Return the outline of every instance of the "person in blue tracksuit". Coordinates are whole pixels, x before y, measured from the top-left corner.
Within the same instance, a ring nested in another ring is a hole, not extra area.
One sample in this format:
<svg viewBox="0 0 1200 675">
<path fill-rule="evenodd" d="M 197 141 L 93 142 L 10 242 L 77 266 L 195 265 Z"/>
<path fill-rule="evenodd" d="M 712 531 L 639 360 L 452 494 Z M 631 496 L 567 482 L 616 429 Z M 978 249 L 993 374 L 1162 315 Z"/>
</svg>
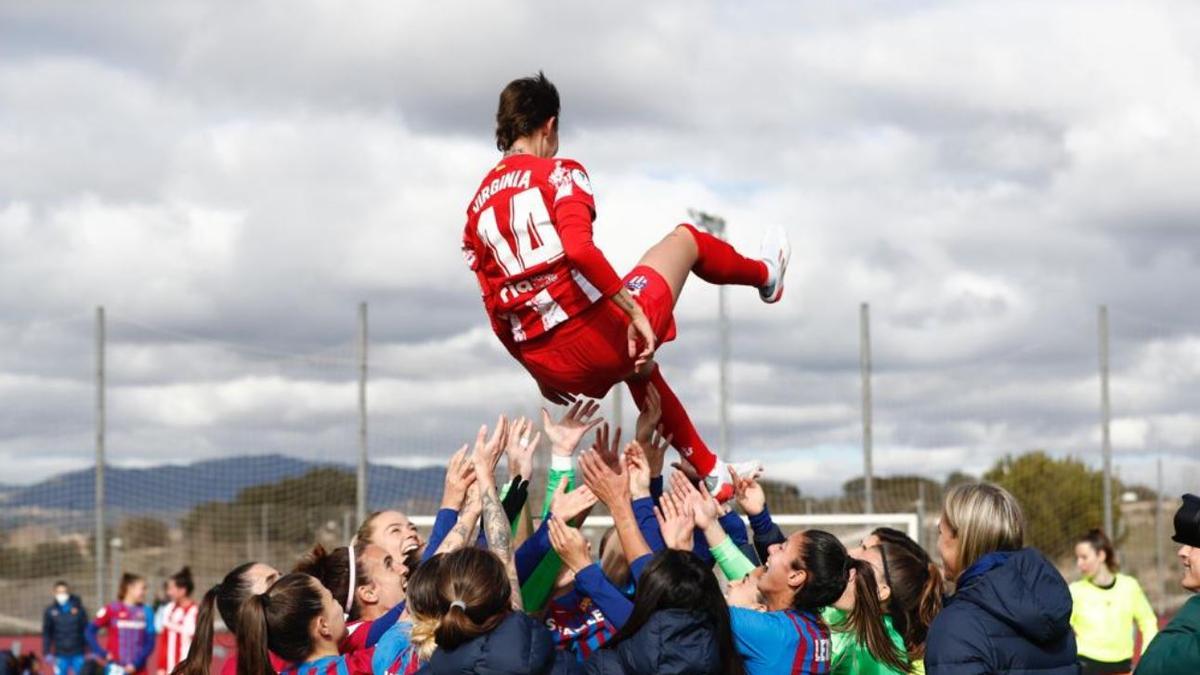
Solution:
<svg viewBox="0 0 1200 675">
<path fill-rule="evenodd" d="M 1002 673 L 1063 675 L 1079 673 L 1074 635 L 1070 625 L 1072 601 L 1067 583 L 1053 565 L 1037 550 L 1023 547 L 1023 517 L 1015 498 L 1001 487 L 984 483 L 958 485 L 947 493 L 939 525 L 938 547 L 948 579 L 955 581 L 957 590 L 947 601 L 929 629 L 925 658 L 927 675 Z"/>
<path fill-rule="evenodd" d="M 79 597 L 71 593 L 66 581 L 58 581 L 54 588 L 54 601 L 45 610 L 43 620 L 43 653 L 45 661 L 53 663 L 55 675 L 80 675 L 83 667 L 87 645 L 85 635 L 85 630 L 89 621 L 87 613 Z"/>
</svg>

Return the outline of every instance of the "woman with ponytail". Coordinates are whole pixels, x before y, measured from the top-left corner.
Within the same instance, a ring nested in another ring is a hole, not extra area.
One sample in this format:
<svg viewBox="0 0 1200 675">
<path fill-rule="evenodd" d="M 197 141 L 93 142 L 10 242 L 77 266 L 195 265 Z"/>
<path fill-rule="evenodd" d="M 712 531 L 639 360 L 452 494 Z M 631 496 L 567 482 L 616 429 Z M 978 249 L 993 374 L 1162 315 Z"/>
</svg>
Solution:
<svg viewBox="0 0 1200 675">
<path fill-rule="evenodd" d="M 841 597 L 831 606 L 822 611 L 822 616 L 831 627 L 832 651 L 832 674 L 891 675 L 910 672 L 910 665 L 903 639 L 894 626 L 894 619 L 883 611 L 891 599 L 893 591 L 887 581 L 887 573 L 881 548 L 861 546 L 849 551 L 850 559 L 849 582 Z"/>
<path fill-rule="evenodd" d="M 923 548 L 904 533 L 892 528 L 882 527 L 875 530 L 862 541 L 864 549 L 879 548 L 882 566 L 883 582 L 891 592 L 884 604 L 884 612 L 891 618 L 895 629 L 903 639 L 913 674 L 923 675 L 925 646 L 929 628 L 941 610 L 944 591 L 943 577 L 940 569 Z"/>
<path fill-rule="evenodd" d="M 439 602 L 446 610 L 433 632 L 437 647 L 425 667 L 431 675 L 474 672 L 546 675 L 571 671 L 578 665 L 570 653 L 555 649 L 549 632 L 535 619 L 513 608 L 514 595 L 506 566 L 493 552 L 476 548 L 464 548 L 440 556 L 438 579 Z"/>
<path fill-rule="evenodd" d="M 166 583 L 166 593 L 169 601 L 162 611 L 163 620 L 157 647 L 157 672 L 161 675 L 173 671 L 187 655 L 196 630 L 198 611 L 197 603 L 193 600 L 194 584 L 189 566 L 185 566 L 180 571 L 169 577 Z"/>
<path fill-rule="evenodd" d="M 418 566 L 410 576 L 406 591 L 406 608 L 399 621 L 385 632 L 375 645 L 372 663 L 376 673 L 391 675 L 413 675 L 430 659 L 437 647 L 434 635 L 442 617 L 448 609 L 448 603 L 442 599 L 439 586 L 441 563 L 445 555 L 435 555 Z"/>
<path fill-rule="evenodd" d="M 274 654 L 295 665 L 279 671 L 281 675 L 324 675 L 329 672 L 344 675 L 371 675 L 370 650 L 361 650 L 348 655 L 339 655 L 338 645 L 346 633 L 343 606 L 314 577 L 299 573 L 291 573 L 280 578 L 264 593 L 251 596 L 238 611 L 238 646 L 237 675 L 276 675 L 270 656 Z"/>
<path fill-rule="evenodd" d="M 214 640 L 214 624 L 218 615 L 230 632 L 235 635 L 239 632 L 238 615 L 241 606 L 249 597 L 266 591 L 279 577 L 279 572 L 269 565 L 253 562 L 249 562 L 238 566 L 228 573 L 222 581 L 209 589 L 199 604 L 196 620 L 195 634 L 186 658 L 172 671 L 172 675 L 209 675 L 212 661 Z M 230 653 L 221 669 L 221 675 L 237 675 L 236 664 L 236 653 Z M 273 668 L 280 670 L 287 666 L 286 662 L 272 654 L 271 663 Z"/>
<path fill-rule="evenodd" d="M 1133 672 L 1134 634 L 1130 627 L 1136 626 L 1141 634 L 1141 649 L 1143 654 L 1158 631 L 1158 620 L 1138 581 L 1131 576 L 1121 573 L 1112 541 L 1099 529 L 1093 529 L 1079 538 L 1075 546 L 1076 564 L 1083 577 L 1069 585 L 1073 603 L 1071 621 L 1078 645 L 1078 659 L 1082 666 L 1084 675 L 1106 675 Z"/>
<path fill-rule="evenodd" d="M 358 541 L 353 547 L 340 547 L 328 552 L 319 543 L 297 563 L 294 571 L 315 577 L 343 605 L 347 620 L 347 635 L 340 647 L 342 653 L 364 649 L 374 644 L 368 637 L 377 630 L 375 639 L 395 623 L 403 610 L 404 592 L 408 570 L 404 563 L 379 546 Z M 385 625 L 375 626 L 376 622 L 386 617 Z"/>
</svg>

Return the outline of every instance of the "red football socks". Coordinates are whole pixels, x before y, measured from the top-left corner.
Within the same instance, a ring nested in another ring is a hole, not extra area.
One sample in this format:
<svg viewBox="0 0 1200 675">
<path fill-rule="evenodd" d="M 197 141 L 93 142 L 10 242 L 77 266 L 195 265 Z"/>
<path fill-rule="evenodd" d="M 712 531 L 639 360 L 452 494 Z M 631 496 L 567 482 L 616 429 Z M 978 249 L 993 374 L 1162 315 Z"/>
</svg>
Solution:
<svg viewBox="0 0 1200 675">
<path fill-rule="evenodd" d="M 707 477 L 714 469 L 718 460 L 701 438 L 680 401 L 663 378 L 659 367 L 656 366 L 649 379 L 632 379 L 625 381 L 639 409 L 643 407 L 647 392 L 647 384 L 653 384 L 660 396 L 662 412 L 661 424 L 664 436 L 672 435 L 672 444 L 680 453 L 696 470 L 701 477 Z"/>
<path fill-rule="evenodd" d="M 768 280 L 767 266 L 760 260 L 748 258 L 740 254 L 728 243 L 687 223 L 683 223 L 693 236 L 698 249 L 698 258 L 692 269 L 695 274 L 709 283 L 721 285 L 743 285 L 757 287 L 764 286 Z"/>
</svg>

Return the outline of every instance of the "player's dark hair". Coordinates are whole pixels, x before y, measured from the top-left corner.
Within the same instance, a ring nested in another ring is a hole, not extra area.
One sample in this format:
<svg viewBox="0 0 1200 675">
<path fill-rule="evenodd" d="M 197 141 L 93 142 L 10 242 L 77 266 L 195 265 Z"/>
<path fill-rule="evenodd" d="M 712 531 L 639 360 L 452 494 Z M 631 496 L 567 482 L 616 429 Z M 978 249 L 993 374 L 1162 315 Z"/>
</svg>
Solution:
<svg viewBox="0 0 1200 675">
<path fill-rule="evenodd" d="M 658 610 L 678 609 L 701 615 L 712 631 L 721 662 L 721 673 L 740 675 L 745 672 L 743 661 L 735 649 L 729 610 L 719 585 L 711 570 L 693 552 L 664 549 L 652 558 L 638 582 L 633 608 L 629 618 L 620 630 L 603 648 L 612 648 L 636 634 Z"/>
<path fill-rule="evenodd" d="M 1105 556 L 1105 564 L 1111 573 L 1117 573 L 1119 570 L 1119 565 L 1114 547 L 1108 536 L 1100 528 L 1093 528 L 1077 540 L 1077 543 L 1088 543 L 1096 553 L 1104 552 Z"/>
<path fill-rule="evenodd" d="M 511 587 L 505 565 L 495 553 L 480 548 L 466 547 L 444 555 L 439 573 L 439 590 L 447 608 L 434 634 L 437 646 L 442 649 L 451 650 L 477 637 L 492 632 L 511 612 Z"/>
<path fill-rule="evenodd" d="M 130 586 L 140 581 L 144 581 L 144 577 L 137 574 L 127 572 L 122 574 L 118 587 L 117 598 L 118 602 L 124 602 L 124 599 L 129 587 Z"/>
<path fill-rule="evenodd" d="M 348 586 L 350 582 L 349 553 L 347 547 L 341 547 L 328 551 L 318 543 L 312 550 L 298 561 L 293 571 L 309 575 L 315 578 L 329 590 L 335 600 L 340 604 L 344 604 L 347 597 L 351 597 L 351 606 L 343 608 L 351 620 L 357 620 L 362 609 L 354 601 Z M 355 546 L 355 591 L 360 587 L 369 585 L 371 581 L 362 563 L 362 555 L 367 544 L 359 541 Z"/>
<path fill-rule="evenodd" d="M 560 111 L 560 99 L 556 88 L 540 70 L 536 77 L 528 77 L 517 79 L 509 83 L 501 92 L 496 117 L 496 145 L 499 150 L 508 151 L 517 139 L 531 134 L 553 117 L 557 119 Z"/>
<path fill-rule="evenodd" d="M 807 580 L 796 592 L 792 605 L 798 611 L 817 612 L 833 603 L 842 595 L 850 581 L 850 571 L 854 570 L 855 606 L 839 629 L 852 633 L 857 643 L 866 647 L 875 659 L 901 672 L 909 670 L 906 659 L 887 635 L 883 621 L 884 613 L 878 597 L 878 587 L 873 568 L 868 562 L 851 557 L 843 544 L 832 534 L 819 530 L 805 530 L 803 534 L 800 556 L 792 562 L 792 569 L 807 571 Z"/>
<path fill-rule="evenodd" d="M 940 568 L 923 548 L 904 533 L 893 528 L 881 527 L 872 532 L 878 539 L 886 581 L 892 592 L 883 610 L 892 617 L 895 629 L 902 636 L 910 661 L 923 660 L 929 627 L 942 608 L 943 582 Z"/>
<path fill-rule="evenodd" d="M 54 588 L 62 587 L 70 589 L 70 585 L 64 580 L 59 580 L 54 583 Z"/>
<path fill-rule="evenodd" d="M 168 578 L 177 588 L 183 589 L 189 598 L 193 593 L 195 586 L 191 571 L 189 566 L 185 566 L 180 570 Z"/>
<path fill-rule="evenodd" d="M 270 664 L 270 652 L 291 663 L 303 663 L 313 650 L 313 642 L 309 630 L 313 620 L 324 612 L 324 607 L 319 582 L 307 574 L 291 573 L 280 578 L 263 594 L 252 596 L 240 607 L 238 621 L 240 629 L 237 635 L 237 672 L 241 675 L 276 675 Z"/>
<path fill-rule="evenodd" d="M 222 581 L 209 589 L 203 597 L 198 608 L 195 633 L 187 656 L 172 670 L 172 675 L 209 675 L 212 661 L 215 616 L 219 614 L 229 630 L 236 635 L 239 631 L 238 618 L 240 607 L 252 594 L 253 581 L 246 573 L 257 563 L 247 562 L 231 570 Z"/>
</svg>

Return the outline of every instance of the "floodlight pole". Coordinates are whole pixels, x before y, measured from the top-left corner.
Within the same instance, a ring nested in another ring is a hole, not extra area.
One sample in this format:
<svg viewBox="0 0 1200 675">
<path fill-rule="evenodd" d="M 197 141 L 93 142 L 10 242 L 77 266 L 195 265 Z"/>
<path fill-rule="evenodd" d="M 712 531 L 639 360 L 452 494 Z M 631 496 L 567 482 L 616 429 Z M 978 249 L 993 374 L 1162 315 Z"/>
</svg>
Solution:
<svg viewBox="0 0 1200 675">
<path fill-rule="evenodd" d="M 94 467 L 95 561 L 96 606 L 102 608 L 105 604 L 105 551 L 106 547 L 105 522 L 105 444 L 106 422 L 105 389 L 105 359 L 106 339 L 105 310 L 103 306 L 97 306 L 95 313 L 95 455 Z"/>
<path fill-rule="evenodd" d="M 1105 534 L 1110 537 L 1115 537 L 1117 533 L 1113 529 L 1112 488 L 1112 454 L 1110 430 L 1111 416 L 1109 389 L 1109 334 L 1107 305 L 1100 305 L 1098 319 L 1101 392 L 1101 402 L 1103 477 L 1103 513 Z"/>
<path fill-rule="evenodd" d="M 356 480 L 356 510 L 357 522 L 361 523 L 365 520 L 367 511 L 367 374 L 367 351 L 368 347 L 367 328 L 367 302 L 361 302 L 359 306 L 359 372 L 358 395 L 359 429 L 358 435 L 359 453 Z"/>
<path fill-rule="evenodd" d="M 726 286 L 721 285 L 717 287 L 718 295 L 718 330 L 719 352 L 718 374 L 719 378 L 718 393 L 718 456 L 727 461 L 731 461 L 729 397 L 730 385 L 729 366 L 731 355 L 730 325 L 728 315 L 727 292 Z M 726 233 L 726 221 L 721 217 L 697 210 L 691 209 L 689 213 L 695 225 L 724 240 Z"/>
<path fill-rule="evenodd" d="M 863 302 L 860 306 L 860 362 L 862 409 L 862 423 L 863 433 L 862 437 L 864 472 L 864 508 L 866 513 L 874 513 L 873 460 L 873 421 L 871 379 L 871 357 L 868 303 Z"/>
</svg>

